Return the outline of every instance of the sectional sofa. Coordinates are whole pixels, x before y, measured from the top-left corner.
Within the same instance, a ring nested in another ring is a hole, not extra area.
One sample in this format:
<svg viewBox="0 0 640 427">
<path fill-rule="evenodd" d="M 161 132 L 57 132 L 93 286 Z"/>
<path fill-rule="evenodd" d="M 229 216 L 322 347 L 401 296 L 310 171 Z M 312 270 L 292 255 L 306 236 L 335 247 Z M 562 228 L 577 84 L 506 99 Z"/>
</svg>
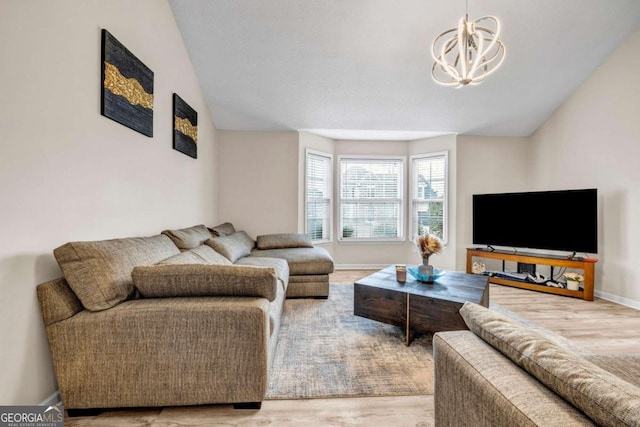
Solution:
<svg viewBox="0 0 640 427">
<path fill-rule="evenodd" d="M 55 249 L 54 254 L 64 276 L 38 286 L 37 291 L 63 404 L 69 410 L 132 407 L 176 406 L 223 403 L 232 403 L 237 407 L 258 407 L 265 396 L 281 318 L 286 297 L 327 298 L 329 290 L 329 275 L 334 269 L 333 259 L 325 249 L 313 246 L 304 234 L 277 234 L 258 236 L 256 241 L 229 223 L 210 228 L 202 225 L 176 230 L 166 230 L 156 236 L 127 238 L 89 242 L 70 242 Z"/>
</svg>

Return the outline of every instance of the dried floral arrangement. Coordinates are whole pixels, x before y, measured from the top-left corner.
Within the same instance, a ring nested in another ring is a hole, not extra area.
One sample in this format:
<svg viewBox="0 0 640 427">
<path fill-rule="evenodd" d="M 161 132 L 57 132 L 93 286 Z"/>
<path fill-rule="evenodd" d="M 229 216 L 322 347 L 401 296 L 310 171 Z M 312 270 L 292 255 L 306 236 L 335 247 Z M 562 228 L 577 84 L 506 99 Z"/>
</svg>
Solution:
<svg viewBox="0 0 640 427">
<path fill-rule="evenodd" d="M 438 254 L 442 252 L 444 246 L 442 240 L 435 235 L 431 234 L 423 234 L 425 235 L 420 235 L 415 238 L 415 243 L 419 250 L 423 258 L 429 256 L 433 254 Z"/>
</svg>

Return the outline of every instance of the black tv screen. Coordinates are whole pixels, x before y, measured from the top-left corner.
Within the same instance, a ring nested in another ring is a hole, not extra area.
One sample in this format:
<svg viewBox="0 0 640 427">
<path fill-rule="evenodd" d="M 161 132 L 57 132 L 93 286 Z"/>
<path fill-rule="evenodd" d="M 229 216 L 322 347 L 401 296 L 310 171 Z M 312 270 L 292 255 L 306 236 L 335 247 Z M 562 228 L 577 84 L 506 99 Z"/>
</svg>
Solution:
<svg viewBox="0 0 640 427">
<path fill-rule="evenodd" d="M 597 234 L 597 189 L 592 189 L 489 194 L 473 194 L 473 243 L 492 246 L 506 246 L 510 247 L 593 253 L 598 253 Z"/>
</svg>

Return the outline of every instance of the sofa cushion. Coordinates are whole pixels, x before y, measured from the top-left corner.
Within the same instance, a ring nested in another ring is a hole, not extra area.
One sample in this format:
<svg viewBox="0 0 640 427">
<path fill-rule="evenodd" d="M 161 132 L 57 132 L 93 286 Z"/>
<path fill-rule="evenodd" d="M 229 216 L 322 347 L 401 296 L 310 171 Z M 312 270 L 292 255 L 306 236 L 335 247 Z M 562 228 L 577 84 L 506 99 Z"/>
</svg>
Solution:
<svg viewBox="0 0 640 427">
<path fill-rule="evenodd" d="M 285 259 L 288 263 L 291 276 L 298 275 L 322 275 L 332 273 L 334 269 L 333 259 L 326 249 L 319 247 L 311 248 L 294 248 L 272 249 L 263 250 L 259 249 L 254 249 L 251 253 L 252 256 L 257 257 L 280 258 Z"/>
<path fill-rule="evenodd" d="M 470 330 L 487 342 L 544 384 L 581 410 L 594 421 L 602 425 L 640 425 L 640 388 L 595 365 L 579 355 L 564 348 L 531 329 L 480 305 L 467 302 L 459 311 Z"/>
<path fill-rule="evenodd" d="M 270 267 L 275 269 L 278 278 L 282 284 L 283 291 L 286 291 L 289 283 L 289 268 L 286 260 L 275 258 L 259 258 L 250 256 L 238 259 L 235 264 L 239 266 L 242 265 L 260 267 Z"/>
<path fill-rule="evenodd" d="M 204 264 L 227 265 L 232 265 L 231 261 L 211 248 L 210 246 L 204 245 L 185 251 L 164 260 L 155 265 L 192 264 Z"/>
<path fill-rule="evenodd" d="M 243 231 L 239 231 L 227 236 L 216 237 L 210 239 L 205 242 L 208 246 L 212 247 L 215 251 L 223 255 L 233 263 L 240 258 L 250 255 L 256 243 Z"/>
<path fill-rule="evenodd" d="M 91 311 L 98 311 L 110 308 L 127 299 L 134 290 L 131 275 L 132 270 L 136 266 L 152 265 L 169 257 L 181 253 L 169 237 L 162 235 L 157 236 L 128 238 L 89 242 L 70 242 L 55 249 L 54 255 L 69 285 L 85 308 Z"/>
<path fill-rule="evenodd" d="M 262 235 L 257 237 L 257 249 L 270 249 L 293 248 L 297 248 L 301 247 L 312 248 L 313 246 L 310 238 L 306 234 L 292 233 L 283 233 L 277 234 Z"/>
<path fill-rule="evenodd" d="M 210 231 L 203 225 L 197 225 L 192 227 L 175 230 L 165 230 L 161 233 L 168 236 L 180 250 L 187 250 L 195 248 L 202 245 L 209 238 L 213 237 Z"/>
<path fill-rule="evenodd" d="M 143 297 L 182 297 L 205 296 L 240 296 L 263 297 L 272 302 L 276 297 L 278 287 L 276 273 L 273 268 L 263 268 L 248 266 L 227 266 L 215 265 L 188 264 L 184 265 L 159 265 L 147 267 L 137 267 L 132 270 L 133 283 Z"/>
<path fill-rule="evenodd" d="M 221 237 L 230 235 L 236 232 L 236 231 L 232 223 L 226 222 L 224 223 L 214 227 L 208 228 L 211 233 L 213 237 Z"/>
</svg>

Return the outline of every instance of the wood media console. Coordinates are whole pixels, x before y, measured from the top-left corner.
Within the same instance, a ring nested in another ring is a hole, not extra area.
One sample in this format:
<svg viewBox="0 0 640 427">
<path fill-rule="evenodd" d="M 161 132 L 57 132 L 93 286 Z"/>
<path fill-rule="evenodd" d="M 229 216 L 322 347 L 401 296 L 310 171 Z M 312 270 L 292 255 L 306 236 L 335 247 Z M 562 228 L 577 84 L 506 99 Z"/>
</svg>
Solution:
<svg viewBox="0 0 640 427">
<path fill-rule="evenodd" d="M 583 289 L 579 290 L 571 290 L 563 288 L 558 288 L 524 281 L 508 279 L 503 277 L 491 276 L 488 280 L 492 283 L 526 289 L 572 297 L 579 298 L 589 301 L 593 301 L 594 297 L 594 276 L 596 259 L 569 258 L 560 256 L 547 255 L 528 253 L 517 253 L 501 251 L 497 250 L 493 251 L 487 249 L 477 248 L 467 248 L 466 273 L 472 273 L 473 257 L 502 260 L 504 266 L 504 261 L 508 261 L 531 264 L 551 266 L 551 269 L 555 267 L 577 269 L 583 270 L 584 276 Z"/>
</svg>

